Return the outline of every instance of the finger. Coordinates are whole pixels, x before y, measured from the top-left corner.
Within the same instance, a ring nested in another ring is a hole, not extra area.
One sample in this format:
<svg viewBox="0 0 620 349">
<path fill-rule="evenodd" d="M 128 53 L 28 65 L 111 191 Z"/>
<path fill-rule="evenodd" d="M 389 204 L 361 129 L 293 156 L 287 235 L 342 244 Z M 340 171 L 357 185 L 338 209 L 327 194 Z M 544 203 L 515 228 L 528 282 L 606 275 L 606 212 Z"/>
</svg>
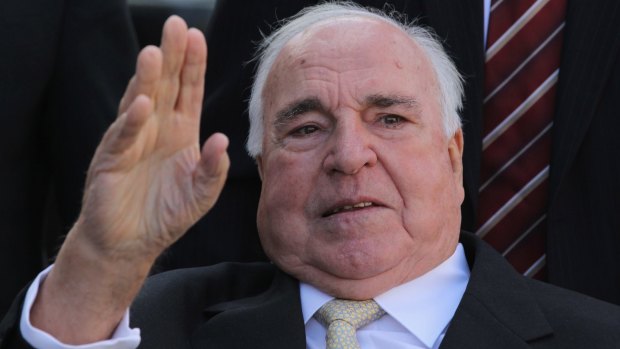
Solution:
<svg viewBox="0 0 620 349">
<path fill-rule="evenodd" d="M 220 133 L 215 133 L 208 138 L 203 147 L 201 157 L 194 174 L 194 198 L 198 207 L 204 214 L 214 205 L 222 189 L 225 182 L 230 164 L 230 160 L 226 151 L 229 141 L 225 135 Z"/>
<path fill-rule="evenodd" d="M 155 109 L 161 111 L 159 115 L 167 115 L 174 109 L 178 95 L 180 75 L 184 60 L 187 42 L 187 25 L 180 17 L 172 15 L 164 25 L 162 37 L 161 47 L 163 58 L 161 81 L 158 88 Z"/>
<path fill-rule="evenodd" d="M 144 95 L 138 95 L 128 109 L 126 113 L 121 115 L 119 119 L 111 129 L 110 137 L 104 137 L 102 144 L 103 149 L 106 153 L 114 155 L 122 153 L 131 147 L 137 140 L 142 129 L 152 112 L 153 106 L 152 100 L 148 97 Z"/>
<path fill-rule="evenodd" d="M 179 95 L 175 109 L 180 112 L 195 118 L 199 118 L 201 112 L 204 87 L 204 77 L 206 69 L 207 48 L 204 36 L 199 30 L 192 27 L 188 32 L 187 47 L 185 57 L 185 61 L 182 68 Z"/>
<path fill-rule="evenodd" d="M 135 75 L 131 78 L 124 95 L 120 102 L 118 115 L 125 113 L 136 97 L 140 95 L 148 96 L 153 98 L 157 90 L 157 84 L 161 76 L 162 62 L 162 52 L 158 47 L 152 46 L 146 46 L 138 55 Z"/>
<path fill-rule="evenodd" d="M 144 95 L 140 95 L 135 98 L 133 103 L 129 106 L 127 111 L 119 116 L 108 129 L 104 135 L 97 149 L 89 167 L 88 174 L 86 179 L 85 188 L 89 187 L 93 176 L 92 171 L 102 167 L 102 163 L 104 168 L 110 165 L 109 160 L 117 157 L 116 155 L 125 151 L 135 143 L 139 136 L 141 130 L 152 112 L 152 100 Z M 113 163 L 118 163 L 118 161 L 113 161 Z"/>
</svg>

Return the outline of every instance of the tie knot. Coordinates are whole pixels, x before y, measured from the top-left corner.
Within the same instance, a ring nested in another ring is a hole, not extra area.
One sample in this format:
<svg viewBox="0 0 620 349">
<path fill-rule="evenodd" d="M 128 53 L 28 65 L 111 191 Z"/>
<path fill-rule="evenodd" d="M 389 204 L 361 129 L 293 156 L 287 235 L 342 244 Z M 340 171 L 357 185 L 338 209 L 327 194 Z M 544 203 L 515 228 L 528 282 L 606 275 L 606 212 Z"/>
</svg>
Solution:
<svg viewBox="0 0 620 349">
<path fill-rule="evenodd" d="M 351 325 L 354 329 L 357 329 L 381 318 L 386 312 L 373 300 L 357 301 L 338 299 L 334 299 L 321 307 L 315 315 L 316 319 L 325 326 L 329 327 L 334 321 L 339 320 L 344 321 Z"/>
</svg>

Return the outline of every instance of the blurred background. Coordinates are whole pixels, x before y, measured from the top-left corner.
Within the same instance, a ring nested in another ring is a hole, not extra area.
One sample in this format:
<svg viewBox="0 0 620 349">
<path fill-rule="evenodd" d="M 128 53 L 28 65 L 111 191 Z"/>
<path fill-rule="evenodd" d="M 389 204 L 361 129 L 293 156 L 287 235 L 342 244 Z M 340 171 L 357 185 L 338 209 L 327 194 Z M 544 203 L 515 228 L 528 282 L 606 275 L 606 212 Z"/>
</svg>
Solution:
<svg viewBox="0 0 620 349">
<path fill-rule="evenodd" d="M 210 16 L 216 4 L 216 0 L 128 0 L 131 15 L 134 25 L 139 43 L 141 47 L 151 44 L 158 44 L 160 38 L 162 26 L 166 18 L 173 14 L 178 15 L 185 19 L 189 26 L 198 28 L 204 31 L 207 27 Z"/>
</svg>

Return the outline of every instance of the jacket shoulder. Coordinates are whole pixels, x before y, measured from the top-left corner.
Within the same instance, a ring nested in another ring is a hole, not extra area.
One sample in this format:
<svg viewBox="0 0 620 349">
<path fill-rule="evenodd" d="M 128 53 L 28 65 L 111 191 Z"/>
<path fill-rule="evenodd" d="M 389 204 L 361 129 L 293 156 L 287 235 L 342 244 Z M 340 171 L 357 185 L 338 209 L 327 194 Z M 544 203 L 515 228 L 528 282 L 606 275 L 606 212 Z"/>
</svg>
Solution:
<svg viewBox="0 0 620 349">
<path fill-rule="evenodd" d="M 542 282 L 528 279 L 528 285 L 540 308 L 553 330 L 553 334 L 549 340 L 553 340 L 558 347 L 567 348 L 579 347 L 596 348 L 609 348 L 618 346 L 620 342 L 620 306 L 609 303 L 569 290 Z"/>
<path fill-rule="evenodd" d="M 183 338 L 188 338 L 198 325 L 203 322 L 209 315 L 206 309 L 215 305 L 256 296 L 268 290 L 272 284 L 278 272 L 276 267 L 268 263 L 222 263 L 213 266 L 175 270 L 166 272 L 149 277 L 131 307 L 130 316 L 131 326 L 140 328 L 142 338 L 162 338 L 161 333 L 174 333 L 177 341 L 183 341 Z M 176 343 L 168 343 L 174 347 L 183 347 L 185 343 Z"/>
</svg>

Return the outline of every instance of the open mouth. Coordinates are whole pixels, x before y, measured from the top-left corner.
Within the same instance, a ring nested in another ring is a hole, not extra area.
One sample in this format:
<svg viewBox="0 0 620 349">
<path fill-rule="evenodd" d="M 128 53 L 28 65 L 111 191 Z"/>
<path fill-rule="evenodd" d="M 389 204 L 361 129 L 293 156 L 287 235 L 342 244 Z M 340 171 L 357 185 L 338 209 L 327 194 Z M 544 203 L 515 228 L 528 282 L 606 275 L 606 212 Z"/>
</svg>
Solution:
<svg viewBox="0 0 620 349">
<path fill-rule="evenodd" d="M 344 212 L 353 211 L 363 209 L 368 207 L 375 206 L 375 204 L 371 202 L 362 202 L 352 205 L 343 205 L 327 211 L 321 216 L 323 217 L 327 217 L 336 214 Z"/>
</svg>

